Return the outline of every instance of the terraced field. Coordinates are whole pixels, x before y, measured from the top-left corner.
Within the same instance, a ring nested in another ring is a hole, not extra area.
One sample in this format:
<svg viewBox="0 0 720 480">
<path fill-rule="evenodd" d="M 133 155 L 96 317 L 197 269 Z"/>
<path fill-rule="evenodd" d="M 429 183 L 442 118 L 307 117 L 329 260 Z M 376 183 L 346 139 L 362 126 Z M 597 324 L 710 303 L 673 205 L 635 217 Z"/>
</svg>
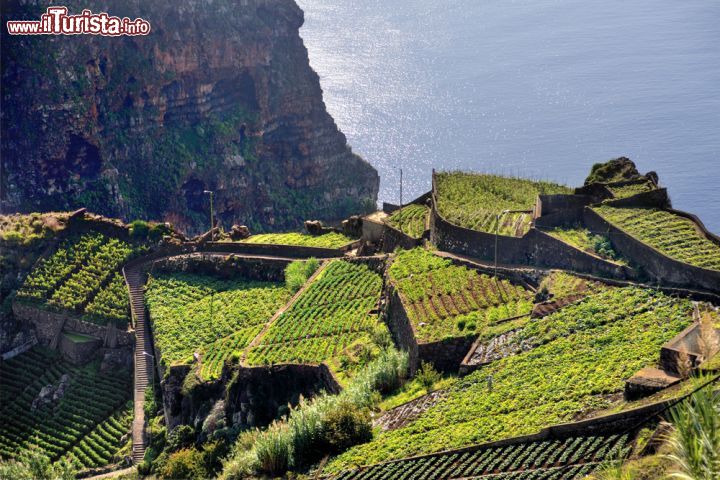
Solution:
<svg viewBox="0 0 720 480">
<path fill-rule="evenodd" d="M 720 270 L 720 245 L 709 240 L 697 230 L 695 223 L 688 219 L 667 211 L 654 209 L 626 208 L 616 208 L 604 205 L 593 209 L 610 223 L 627 233 L 671 258 L 698 267 L 715 270 Z"/>
<path fill-rule="evenodd" d="M 82 315 L 84 319 L 101 324 L 112 321 L 120 328 L 125 328 L 129 321 L 129 307 L 127 295 L 119 271 L 123 264 L 139 251 L 126 242 L 96 233 L 90 233 L 68 239 L 61 244 L 55 253 L 45 259 L 41 259 L 29 274 L 17 295 L 19 301 L 35 304 L 40 307 Z"/>
<path fill-rule="evenodd" d="M 10 459 L 22 459 L 25 452 L 34 445 L 54 461 L 71 452 L 78 452 L 77 457 L 84 466 L 96 466 L 103 465 L 110 461 L 120 445 L 122 436 L 129 431 L 128 408 L 127 403 L 130 397 L 131 372 L 111 372 L 100 374 L 98 363 L 92 363 L 82 367 L 74 367 L 57 358 L 55 353 L 38 347 L 2 364 L 0 368 L 0 396 L 2 400 L 0 410 L 0 457 Z M 53 389 L 46 404 L 38 400 L 39 391 L 48 386 Z M 60 385 L 64 385 L 64 393 L 56 395 Z M 84 454 L 88 459 L 79 459 Z"/>
<path fill-rule="evenodd" d="M 475 230 L 512 236 L 522 236 L 528 231 L 532 217 L 531 213 L 513 212 L 532 210 L 539 194 L 568 194 L 573 192 L 568 187 L 548 182 L 537 182 L 524 179 L 458 172 L 442 172 L 435 175 L 436 196 L 438 212 L 448 221 L 459 226 Z"/>
<path fill-rule="evenodd" d="M 470 448 L 460 452 L 451 452 L 377 465 L 358 470 L 351 470 L 334 477 L 337 480 L 407 480 L 421 478 L 425 480 L 476 478 L 492 480 L 521 480 L 542 479 L 567 480 L 581 478 L 589 474 L 605 461 L 612 460 L 626 456 L 629 450 L 628 435 L 611 435 L 607 436 L 582 436 L 551 440 L 512 444 L 507 446 Z"/>
<path fill-rule="evenodd" d="M 335 249 L 342 247 L 354 241 L 353 239 L 342 234 L 333 232 L 315 236 L 303 233 L 289 232 L 291 233 L 281 233 L 259 234 L 253 235 L 241 241 L 242 243 L 261 244 L 269 244 L 295 246 L 317 247 Z"/>
<path fill-rule="evenodd" d="M 581 295 L 586 295 L 610 288 L 607 284 L 595 281 L 590 281 L 578 276 L 561 271 L 553 271 L 543 279 L 540 285 L 540 291 L 546 291 L 552 295 L 554 300 Z"/>
<path fill-rule="evenodd" d="M 430 210 L 427 206 L 411 204 L 404 207 L 392 213 L 387 219 L 387 223 L 408 235 L 415 238 L 420 238 L 425 230 L 426 225 Z"/>
<path fill-rule="evenodd" d="M 337 356 L 350 345 L 368 336 L 369 332 L 379 327 L 377 308 L 382 284 L 382 278 L 363 264 L 334 260 L 327 265 L 297 300 L 270 327 L 257 345 L 248 351 L 247 358 L 248 363 L 255 364 L 294 362 L 322 362 Z"/>
<path fill-rule="evenodd" d="M 225 280 L 208 276 L 180 273 L 153 275 L 148 282 L 145 295 L 156 344 L 161 353 L 162 361 L 165 365 L 192 363 L 194 352 L 200 353 L 202 358 L 202 376 L 207 379 L 218 378 L 224 360 L 236 352 L 241 352 L 262 329 L 264 324 L 279 309 L 289 301 L 291 294 L 284 284 L 241 279 Z"/>
<path fill-rule="evenodd" d="M 616 199 L 625 198 L 631 197 L 638 194 L 648 192 L 656 189 L 656 187 L 653 183 L 648 180 L 647 181 L 621 186 L 616 186 L 608 185 L 608 189 L 609 189 Z"/>
<path fill-rule="evenodd" d="M 415 330 L 418 341 L 423 342 L 435 341 L 451 336 L 460 336 L 473 334 L 489 325 L 505 319 L 529 314 L 532 309 L 533 292 L 519 285 L 515 285 L 503 279 L 498 279 L 461 266 L 454 266 L 450 260 L 441 258 L 421 248 L 399 252 L 389 271 L 390 278 L 397 287 L 406 310 Z"/>
<path fill-rule="evenodd" d="M 581 250 L 601 257 L 601 258 L 623 264 L 628 262 L 624 259 L 614 250 L 610 241 L 607 237 L 591 233 L 588 229 L 577 226 L 575 227 L 559 227 L 545 232 L 550 235 Z"/>
<path fill-rule="evenodd" d="M 97 426 L 77 444 L 66 456 L 79 470 L 102 467 L 112 462 L 117 455 L 118 450 L 123 447 L 123 437 L 129 441 L 128 433 L 130 430 L 133 417 L 133 403 L 129 401 L 111 416 Z"/>
<path fill-rule="evenodd" d="M 657 361 L 661 346 L 691 323 L 693 307 L 690 301 L 671 297 L 652 290 L 625 287 L 601 291 L 542 319 L 532 319 L 520 330 L 516 338 L 531 348 L 526 351 L 495 361 L 459 380 L 449 389 L 447 398 L 425 412 L 412 423 L 399 429 L 377 434 L 373 441 L 354 447 L 330 461 L 326 468 L 326 473 L 338 473 L 355 465 L 365 465 L 422 453 L 430 453 L 522 435 L 535 433 L 544 427 L 577 419 L 579 414 L 612 406 L 611 394 L 623 392 L 625 380 L 641 368 Z M 492 388 L 488 388 L 488 378 L 492 378 Z"/>
</svg>

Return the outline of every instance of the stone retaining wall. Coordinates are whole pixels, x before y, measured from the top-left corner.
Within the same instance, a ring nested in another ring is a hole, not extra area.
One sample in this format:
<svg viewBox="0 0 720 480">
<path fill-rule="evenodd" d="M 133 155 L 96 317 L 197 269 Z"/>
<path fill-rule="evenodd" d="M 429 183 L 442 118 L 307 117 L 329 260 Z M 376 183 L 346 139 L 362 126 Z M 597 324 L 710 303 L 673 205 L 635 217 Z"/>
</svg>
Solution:
<svg viewBox="0 0 720 480">
<path fill-rule="evenodd" d="M 383 235 L 383 251 L 389 253 L 393 252 L 398 247 L 405 249 L 411 249 L 416 247 L 422 245 L 422 239 L 415 238 L 388 224 L 384 224 Z"/>
<path fill-rule="evenodd" d="M 412 325 L 403 305 L 398 292 L 392 285 L 388 285 L 386 297 L 388 300 L 388 304 L 386 312 L 386 322 L 395 343 L 400 349 L 408 352 L 409 360 L 410 376 L 414 375 L 419 363 L 419 354 L 417 342 Z"/>
<path fill-rule="evenodd" d="M 448 373 L 457 373 L 463 360 L 471 347 L 477 338 L 477 334 L 472 336 L 447 338 L 439 341 L 424 343 L 418 343 L 418 358 L 422 361 L 426 361 L 432 364 L 437 371 Z"/>
<path fill-rule="evenodd" d="M 607 200 L 605 204 L 615 207 L 649 208 L 666 208 L 670 206 L 670 201 L 666 187 L 639 193 L 630 197 L 616 199 L 614 200 Z"/>
<path fill-rule="evenodd" d="M 231 278 L 239 276 L 255 280 L 280 282 L 284 282 L 284 270 L 292 260 L 267 258 L 247 258 L 231 254 L 224 256 L 213 254 L 207 254 L 203 252 L 163 258 L 155 261 L 150 268 L 154 272 L 185 272 L 216 276 L 220 278 Z"/>
<path fill-rule="evenodd" d="M 302 398 L 309 399 L 323 392 L 337 394 L 342 389 L 325 364 L 313 365 L 283 364 L 264 367 L 238 367 L 232 373 L 232 377 L 227 387 L 225 409 L 228 425 L 236 425 L 243 428 L 265 427 L 281 414 L 287 412 L 288 405 L 296 406 Z"/>
<path fill-rule="evenodd" d="M 209 252 L 224 252 L 238 254 L 243 254 L 273 256 L 296 258 L 326 258 L 341 257 L 356 244 L 354 242 L 337 249 L 314 247 L 285 245 L 263 244 L 257 244 L 238 242 L 208 242 L 198 249 Z"/>
<path fill-rule="evenodd" d="M 23 304 L 16 301 L 13 305 L 13 313 L 17 319 L 31 323 L 35 328 L 38 342 L 49 347 L 63 329 L 95 337 L 104 340 L 107 336 L 107 327 L 83 321 L 67 313 L 49 311 L 30 305 Z M 134 332 L 116 330 L 115 344 L 109 346 L 134 346 Z"/>
<path fill-rule="evenodd" d="M 76 342 L 61 334 L 59 344 L 59 351 L 64 359 L 75 365 L 81 365 L 91 360 L 98 350 L 102 343 L 102 340 L 96 338 L 85 342 Z"/>
<path fill-rule="evenodd" d="M 632 258 L 635 263 L 643 268 L 645 274 L 652 278 L 653 282 L 660 284 L 693 289 L 697 288 L 707 290 L 711 292 L 720 293 L 720 271 L 709 270 L 693 266 L 670 258 L 616 227 L 590 208 L 585 208 L 583 217 L 585 223 L 592 231 L 606 232 L 616 250 L 627 258 Z M 707 238 L 716 243 L 720 242 L 715 236 L 708 233 Z M 695 221 L 696 217 L 683 212 L 685 217 Z M 704 230 L 704 225 L 696 223 L 700 231 Z M 671 212 L 681 214 L 677 211 L 670 210 Z"/>
<path fill-rule="evenodd" d="M 526 265 L 544 268 L 554 268 L 587 273 L 612 278 L 636 278 L 638 274 L 627 267 L 616 264 L 582 251 L 532 227 L 529 232 L 522 237 L 497 236 L 486 232 L 475 231 L 452 224 L 441 217 L 434 205 L 431 212 L 431 241 L 437 245 L 439 249 L 488 261 L 494 261 L 497 250 L 497 263 L 508 265 Z"/>
</svg>

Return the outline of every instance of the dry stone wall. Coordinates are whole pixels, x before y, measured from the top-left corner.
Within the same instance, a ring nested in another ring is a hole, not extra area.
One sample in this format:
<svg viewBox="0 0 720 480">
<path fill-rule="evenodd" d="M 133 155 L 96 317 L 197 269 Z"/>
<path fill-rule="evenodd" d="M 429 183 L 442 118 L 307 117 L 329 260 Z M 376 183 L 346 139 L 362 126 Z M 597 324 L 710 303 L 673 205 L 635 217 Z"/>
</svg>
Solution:
<svg viewBox="0 0 720 480">
<path fill-rule="evenodd" d="M 711 292 L 720 293 L 720 271 L 709 270 L 693 266 L 670 258 L 611 224 L 590 208 L 586 208 L 584 212 L 584 222 L 592 230 L 606 233 L 610 239 L 616 251 L 628 258 L 632 258 L 634 263 L 640 266 L 653 283 L 684 288 L 703 289 Z M 691 215 L 685 213 L 684 215 L 692 219 Z M 708 238 L 714 238 L 711 234 Z M 681 212 L 671 210 L 675 213 Z"/>
</svg>

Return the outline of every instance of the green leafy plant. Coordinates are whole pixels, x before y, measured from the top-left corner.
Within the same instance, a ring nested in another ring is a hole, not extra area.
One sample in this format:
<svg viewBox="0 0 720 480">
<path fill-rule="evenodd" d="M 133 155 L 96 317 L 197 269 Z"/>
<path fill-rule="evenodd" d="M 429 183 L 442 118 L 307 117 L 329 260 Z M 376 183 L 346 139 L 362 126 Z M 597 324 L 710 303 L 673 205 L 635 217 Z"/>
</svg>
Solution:
<svg viewBox="0 0 720 480">
<path fill-rule="evenodd" d="M 112 461 L 121 446 L 121 438 L 128 433 L 132 416 L 130 398 L 130 376 L 123 370 L 100 374 L 98 363 L 94 363 L 81 367 L 72 366 L 60 359 L 52 352 L 37 347 L 0 365 L 0 376 L 3 380 L 0 392 L 0 400 L 3 406 L 0 410 L 0 457 L 21 460 L 34 448 L 53 462 L 62 459 L 69 461 L 79 469 L 106 465 Z M 45 385 L 59 385 L 63 375 L 68 375 L 69 382 L 61 399 L 50 405 L 33 405 L 34 400 Z"/>
<path fill-rule="evenodd" d="M 416 374 L 416 377 L 421 384 L 428 392 L 431 391 L 434 384 L 438 382 L 441 378 L 440 374 L 438 373 L 430 363 L 423 361 L 422 360 L 421 365 Z"/>
<path fill-rule="evenodd" d="M 671 451 L 668 457 L 673 463 L 676 471 L 670 477 L 685 480 L 712 480 L 720 477 L 720 398 L 708 387 L 695 393 L 687 400 L 673 409 L 670 413 L 670 418 L 673 425 L 673 430 L 668 441 Z"/>
<path fill-rule="evenodd" d="M 610 395 L 623 391 L 626 379 L 639 369 L 655 361 L 661 346 L 693 322 L 691 301 L 671 297 L 650 289 L 625 287 L 603 290 L 544 318 L 531 319 L 517 332 L 518 347 L 514 354 L 493 362 L 453 384 L 442 404 L 425 411 L 410 425 L 378 434 L 370 443 L 352 448 L 328 462 L 327 472 L 337 472 L 354 464 L 365 465 L 420 453 L 427 453 L 505 438 L 533 433 L 546 426 L 569 421 L 579 413 L 611 407 Z M 488 375 L 494 379 L 491 393 L 487 388 Z"/>
<path fill-rule="evenodd" d="M 201 353 L 202 363 L 200 374 L 205 379 L 218 378 L 225 360 L 235 352 L 244 349 L 262 329 L 265 322 L 283 305 L 290 299 L 290 292 L 282 284 L 241 279 L 226 280 L 204 275 L 174 273 L 156 275 L 149 279 L 146 289 L 146 299 L 156 344 L 162 355 L 162 361 L 169 365 L 184 363 L 196 352 Z"/>
</svg>

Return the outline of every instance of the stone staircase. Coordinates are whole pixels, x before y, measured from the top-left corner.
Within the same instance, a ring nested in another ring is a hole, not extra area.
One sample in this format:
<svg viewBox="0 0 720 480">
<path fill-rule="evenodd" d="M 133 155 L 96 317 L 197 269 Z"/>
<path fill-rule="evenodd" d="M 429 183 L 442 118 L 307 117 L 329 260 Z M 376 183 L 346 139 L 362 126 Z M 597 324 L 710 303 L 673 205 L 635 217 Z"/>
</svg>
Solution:
<svg viewBox="0 0 720 480">
<path fill-rule="evenodd" d="M 144 352 L 153 353 L 146 317 L 144 293 L 145 274 L 139 266 L 129 268 L 124 271 L 126 281 L 129 290 L 132 314 L 135 322 L 136 342 L 134 365 L 134 417 L 132 425 L 132 458 L 134 463 L 142 462 L 146 447 L 144 404 L 145 392 L 153 372 L 153 357 L 144 354 Z"/>
</svg>

